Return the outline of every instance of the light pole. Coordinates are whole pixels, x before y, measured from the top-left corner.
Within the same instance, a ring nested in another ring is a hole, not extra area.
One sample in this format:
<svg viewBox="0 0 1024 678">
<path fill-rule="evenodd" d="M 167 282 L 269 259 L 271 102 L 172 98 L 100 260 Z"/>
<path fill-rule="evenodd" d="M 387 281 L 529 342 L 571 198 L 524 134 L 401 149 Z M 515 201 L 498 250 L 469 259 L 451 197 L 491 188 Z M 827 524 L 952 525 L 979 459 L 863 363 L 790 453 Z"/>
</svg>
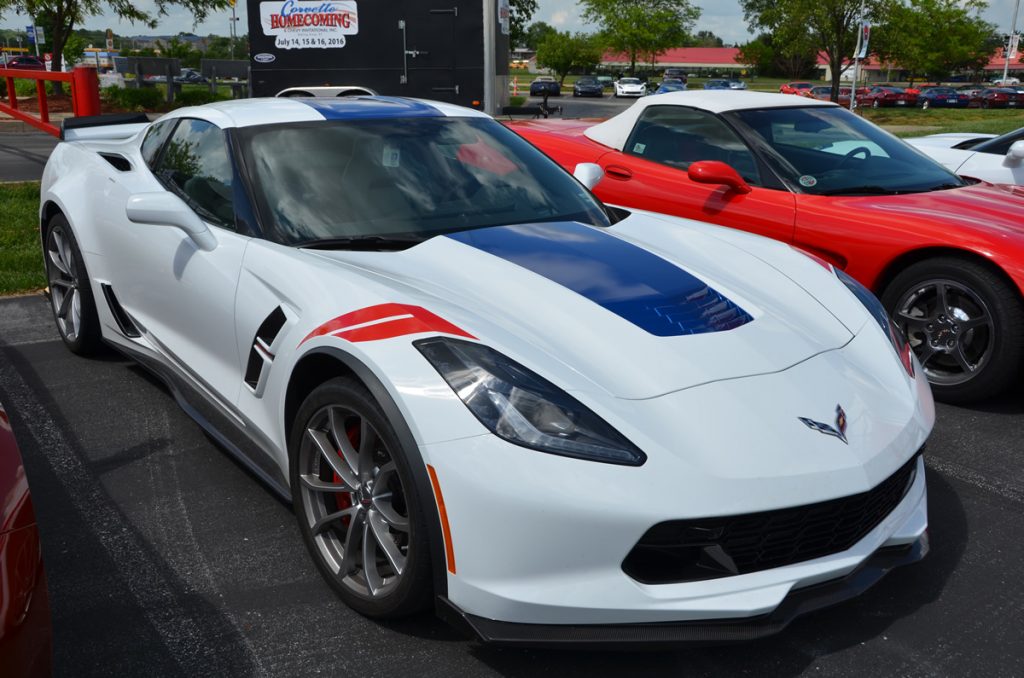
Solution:
<svg viewBox="0 0 1024 678">
<path fill-rule="evenodd" d="M 1020 4 L 1020 0 L 1016 0 L 1009 36 L 1009 40 L 1007 44 L 1004 48 L 1004 63 L 1003 80 L 1004 84 L 1008 77 L 1009 63 L 1009 49 L 1013 42 L 1014 37 L 1016 34 L 1016 28 L 1018 15 Z"/>
</svg>

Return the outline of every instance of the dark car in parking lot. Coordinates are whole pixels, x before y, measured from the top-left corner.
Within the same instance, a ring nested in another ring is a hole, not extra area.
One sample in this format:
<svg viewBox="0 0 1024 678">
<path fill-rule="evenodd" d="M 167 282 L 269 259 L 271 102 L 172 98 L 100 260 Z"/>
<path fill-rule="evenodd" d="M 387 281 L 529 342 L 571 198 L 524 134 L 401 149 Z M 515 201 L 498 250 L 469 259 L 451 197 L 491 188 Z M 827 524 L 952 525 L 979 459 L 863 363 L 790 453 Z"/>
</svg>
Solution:
<svg viewBox="0 0 1024 678">
<path fill-rule="evenodd" d="M 997 88 L 987 88 L 982 90 L 973 97 L 971 101 L 971 105 L 986 109 L 991 108 L 1018 108 L 1024 100 L 1024 96 L 1017 93 L 1016 89 L 1009 87 L 999 87 Z"/>
<path fill-rule="evenodd" d="M 971 97 L 965 93 L 962 93 L 950 87 L 937 87 L 924 88 L 918 96 L 918 104 L 921 108 L 926 109 L 934 107 L 954 107 L 965 108 L 969 106 Z"/>
<path fill-rule="evenodd" d="M 706 90 L 727 90 L 731 89 L 730 85 L 728 80 L 720 79 L 713 79 L 705 82 L 703 88 Z"/>
<path fill-rule="evenodd" d="M 654 93 L 657 94 L 661 94 L 669 92 L 682 91 L 687 90 L 687 85 L 683 80 L 676 78 L 664 78 Z"/>
<path fill-rule="evenodd" d="M 47 70 L 44 61 L 38 57 L 26 55 L 12 57 L 8 56 L 0 59 L 0 68 L 9 68 L 14 69 L 43 71 Z"/>
<path fill-rule="evenodd" d="M 174 82 L 180 84 L 203 84 L 209 82 L 207 78 L 201 74 L 201 72 L 195 69 L 189 68 L 182 68 L 179 76 L 174 78 Z"/>
<path fill-rule="evenodd" d="M 858 94 L 857 99 L 859 105 L 865 105 L 873 108 L 888 107 L 910 107 L 916 105 L 917 101 L 917 95 L 909 92 L 902 88 L 891 86 L 873 86 L 866 94 L 862 95 Z"/>
<path fill-rule="evenodd" d="M 591 96 L 602 97 L 604 87 L 597 77 L 593 76 L 583 76 L 576 81 L 573 86 L 573 97 Z"/>
<path fill-rule="evenodd" d="M 559 81 L 551 76 L 538 76 L 530 85 L 530 96 L 560 96 L 561 94 L 561 87 Z"/>
</svg>

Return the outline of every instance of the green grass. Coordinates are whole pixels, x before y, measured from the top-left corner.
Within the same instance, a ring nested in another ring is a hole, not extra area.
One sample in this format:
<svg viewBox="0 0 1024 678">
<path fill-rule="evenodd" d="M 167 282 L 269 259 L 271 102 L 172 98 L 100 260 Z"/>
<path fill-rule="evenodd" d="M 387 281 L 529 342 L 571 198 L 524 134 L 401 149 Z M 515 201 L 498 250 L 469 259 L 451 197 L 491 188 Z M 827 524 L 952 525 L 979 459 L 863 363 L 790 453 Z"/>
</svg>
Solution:
<svg viewBox="0 0 1024 678">
<path fill-rule="evenodd" d="M 25 183 L 0 184 L 0 259 L 0 295 L 23 293 L 42 289 L 46 284 L 40 247 L 38 226 L 39 182 Z"/>
<path fill-rule="evenodd" d="M 925 134 L 968 132 L 1002 134 L 1024 126 L 1024 110 L 980 109 L 861 109 L 865 118 L 883 127 L 906 126 L 926 127 L 929 129 L 907 130 L 897 129 L 894 133 L 898 136 L 919 136 Z"/>
</svg>

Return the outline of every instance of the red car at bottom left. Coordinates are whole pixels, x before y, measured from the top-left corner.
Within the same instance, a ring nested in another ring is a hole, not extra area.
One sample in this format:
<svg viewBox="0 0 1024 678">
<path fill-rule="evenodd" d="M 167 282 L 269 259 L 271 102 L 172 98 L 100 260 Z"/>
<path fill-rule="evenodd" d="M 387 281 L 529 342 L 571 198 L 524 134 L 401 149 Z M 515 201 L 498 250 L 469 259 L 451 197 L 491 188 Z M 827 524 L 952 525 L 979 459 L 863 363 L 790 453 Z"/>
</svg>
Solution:
<svg viewBox="0 0 1024 678">
<path fill-rule="evenodd" d="M 8 415 L 0 403 L 0 674 L 7 678 L 20 678 L 50 676 L 52 640 L 49 603 L 39 533 L 25 471 Z"/>
</svg>

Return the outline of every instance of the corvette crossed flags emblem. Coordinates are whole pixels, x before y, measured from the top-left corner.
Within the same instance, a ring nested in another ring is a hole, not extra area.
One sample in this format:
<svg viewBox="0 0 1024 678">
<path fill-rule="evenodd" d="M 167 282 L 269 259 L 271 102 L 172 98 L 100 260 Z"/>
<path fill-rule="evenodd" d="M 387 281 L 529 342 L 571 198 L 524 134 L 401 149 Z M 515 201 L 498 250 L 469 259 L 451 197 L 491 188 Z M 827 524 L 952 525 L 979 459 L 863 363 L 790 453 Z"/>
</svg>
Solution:
<svg viewBox="0 0 1024 678">
<path fill-rule="evenodd" d="M 836 405 L 836 413 L 835 426 L 830 425 L 807 418 L 801 417 L 797 418 L 808 427 L 820 433 L 838 438 L 845 444 L 848 444 L 846 435 L 847 421 L 846 414 L 841 405 Z"/>
</svg>

